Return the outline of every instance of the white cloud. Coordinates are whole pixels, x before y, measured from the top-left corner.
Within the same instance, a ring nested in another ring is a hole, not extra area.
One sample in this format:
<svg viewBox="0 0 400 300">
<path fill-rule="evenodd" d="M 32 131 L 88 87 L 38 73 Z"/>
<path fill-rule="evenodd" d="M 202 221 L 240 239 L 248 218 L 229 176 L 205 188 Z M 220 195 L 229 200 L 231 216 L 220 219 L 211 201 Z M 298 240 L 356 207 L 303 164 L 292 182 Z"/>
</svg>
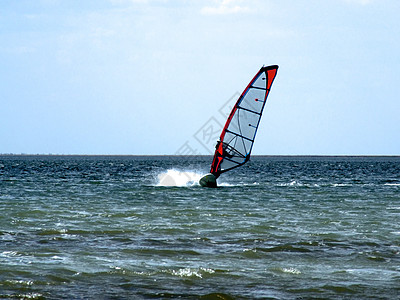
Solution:
<svg viewBox="0 0 400 300">
<path fill-rule="evenodd" d="M 201 9 L 201 13 L 207 15 L 212 15 L 233 14 L 246 12 L 249 12 L 250 10 L 247 6 L 243 6 L 239 4 L 244 1 L 238 0 L 216 0 L 216 6 L 208 6 L 204 7 Z"/>
<path fill-rule="evenodd" d="M 363 5 L 367 5 L 372 3 L 374 1 L 372 0 L 345 0 L 346 2 L 351 3 Z"/>
<path fill-rule="evenodd" d="M 144 4 L 148 3 L 148 0 L 110 0 L 111 4 L 116 5 L 122 5 L 131 4 L 142 3 L 146 3 Z"/>
</svg>

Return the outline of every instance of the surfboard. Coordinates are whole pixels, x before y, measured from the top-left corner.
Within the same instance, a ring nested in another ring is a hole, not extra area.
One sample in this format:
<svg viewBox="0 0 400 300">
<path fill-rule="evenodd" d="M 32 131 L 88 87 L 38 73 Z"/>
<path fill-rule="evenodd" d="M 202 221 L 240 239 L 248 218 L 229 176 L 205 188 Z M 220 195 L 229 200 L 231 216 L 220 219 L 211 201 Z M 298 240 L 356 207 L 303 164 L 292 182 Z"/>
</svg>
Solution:
<svg viewBox="0 0 400 300">
<path fill-rule="evenodd" d="M 217 183 L 216 178 L 213 174 L 210 173 L 205 175 L 199 180 L 199 184 L 204 187 L 217 187 Z"/>
</svg>

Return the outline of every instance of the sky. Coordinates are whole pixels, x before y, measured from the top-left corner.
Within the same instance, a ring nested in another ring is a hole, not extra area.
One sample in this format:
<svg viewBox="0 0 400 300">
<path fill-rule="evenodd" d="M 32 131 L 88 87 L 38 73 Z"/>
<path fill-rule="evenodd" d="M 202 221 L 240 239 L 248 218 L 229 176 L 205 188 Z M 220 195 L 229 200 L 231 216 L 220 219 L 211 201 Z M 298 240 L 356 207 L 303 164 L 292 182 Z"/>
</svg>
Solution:
<svg viewBox="0 0 400 300">
<path fill-rule="evenodd" d="M 29 154 L 91 154 L 130 155 L 211 154 L 225 119 L 225 113 L 262 65 L 280 65 L 267 102 L 253 149 L 253 154 L 264 155 L 400 155 L 400 1 L 395 0 L 86 0 L 0 0 L 0 153 Z"/>
</svg>

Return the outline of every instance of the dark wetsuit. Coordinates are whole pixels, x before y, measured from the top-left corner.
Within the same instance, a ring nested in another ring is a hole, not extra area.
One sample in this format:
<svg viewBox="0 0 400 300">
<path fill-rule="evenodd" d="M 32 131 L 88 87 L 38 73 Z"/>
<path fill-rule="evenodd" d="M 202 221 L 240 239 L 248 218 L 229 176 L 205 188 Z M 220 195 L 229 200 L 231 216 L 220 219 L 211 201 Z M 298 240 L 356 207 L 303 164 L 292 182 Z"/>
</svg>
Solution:
<svg viewBox="0 0 400 300">
<path fill-rule="evenodd" d="M 233 156 L 233 154 L 228 153 L 227 149 L 229 146 L 229 145 L 223 142 L 222 141 L 223 154 L 222 156 L 225 157 L 232 158 Z M 218 141 L 216 146 L 215 147 L 217 150 L 219 146 L 221 142 L 221 141 Z"/>
</svg>

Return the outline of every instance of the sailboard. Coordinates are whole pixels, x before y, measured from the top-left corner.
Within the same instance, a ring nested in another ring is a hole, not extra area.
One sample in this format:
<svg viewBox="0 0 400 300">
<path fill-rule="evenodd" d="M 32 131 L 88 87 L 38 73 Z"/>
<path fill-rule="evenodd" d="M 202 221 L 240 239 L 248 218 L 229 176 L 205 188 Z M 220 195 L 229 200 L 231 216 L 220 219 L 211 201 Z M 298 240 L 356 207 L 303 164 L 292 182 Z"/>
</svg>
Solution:
<svg viewBox="0 0 400 300">
<path fill-rule="evenodd" d="M 211 166 L 210 173 L 202 177 L 199 182 L 201 186 L 210 187 L 217 187 L 216 179 L 223 173 L 243 165 L 249 160 L 252 149 L 263 111 L 273 82 L 277 74 L 278 66 L 272 65 L 261 68 L 247 86 L 237 100 L 225 124 L 215 148 L 216 148 Z"/>
</svg>

